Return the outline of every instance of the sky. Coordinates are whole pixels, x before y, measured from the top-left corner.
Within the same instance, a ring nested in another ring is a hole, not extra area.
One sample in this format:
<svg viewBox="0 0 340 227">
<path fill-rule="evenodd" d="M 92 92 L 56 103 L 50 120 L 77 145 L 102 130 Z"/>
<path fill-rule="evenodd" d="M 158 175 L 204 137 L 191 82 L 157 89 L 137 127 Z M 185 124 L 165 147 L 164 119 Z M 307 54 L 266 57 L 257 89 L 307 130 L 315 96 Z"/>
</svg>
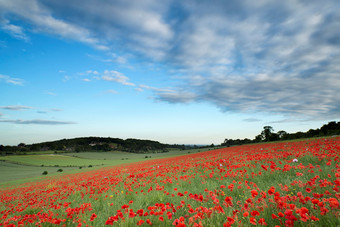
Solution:
<svg viewBox="0 0 340 227">
<path fill-rule="evenodd" d="M 208 0 L 164 1 L 152 0 L 0 0 L 0 144 L 9 145 L 26 144 L 70 138 L 93 136 L 146 139 L 172 144 L 220 144 L 226 139 L 248 138 L 252 139 L 261 132 L 264 126 L 271 125 L 275 131 L 284 130 L 289 133 L 318 128 L 330 121 L 340 121 L 340 0 L 256 0 Z"/>
</svg>

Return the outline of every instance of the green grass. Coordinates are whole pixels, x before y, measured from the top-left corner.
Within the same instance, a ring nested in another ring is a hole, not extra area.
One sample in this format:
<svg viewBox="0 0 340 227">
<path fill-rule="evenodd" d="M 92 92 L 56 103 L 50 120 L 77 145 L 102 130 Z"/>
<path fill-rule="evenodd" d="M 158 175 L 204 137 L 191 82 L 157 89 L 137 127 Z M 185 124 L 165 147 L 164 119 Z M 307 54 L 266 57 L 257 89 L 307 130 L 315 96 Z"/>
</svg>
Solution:
<svg viewBox="0 0 340 227">
<path fill-rule="evenodd" d="M 109 161 L 104 160 L 90 159 L 85 159 L 74 157 L 62 155 L 55 155 L 51 154 L 49 155 L 35 155 L 13 156 L 9 156 L 0 158 L 0 160 L 4 160 L 9 162 L 14 163 L 25 165 L 38 166 L 47 166 L 64 167 L 73 166 L 77 167 L 82 166 L 87 166 L 91 165 L 93 166 L 117 164 L 112 160 L 107 160 Z"/>
<path fill-rule="evenodd" d="M 35 152 L 35 154 L 31 153 L 30 155 L 18 155 L 4 156 L 0 157 L 0 187 L 24 183 L 36 180 L 44 179 L 49 176 L 66 174 L 92 170 L 96 168 L 125 164 L 153 159 L 170 157 L 195 153 L 208 150 L 212 148 L 201 149 L 181 150 L 177 149 L 173 149 L 165 153 L 149 153 L 141 154 L 117 151 L 107 152 L 93 152 L 71 153 L 54 154 L 54 151 Z M 44 171 L 48 172 L 47 176 L 41 176 Z M 64 169 L 61 174 L 56 171 L 60 169 Z M 82 166 L 82 170 L 78 168 Z"/>
<path fill-rule="evenodd" d="M 25 166 L 13 163 L 8 162 L 0 161 L 0 184 L 8 181 L 37 176 L 41 176 L 43 171 L 48 171 L 49 174 L 56 173 L 57 173 L 57 170 L 61 168 L 59 167 L 47 167 L 29 166 Z M 71 170 L 76 168 L 74 167 L 65 167 L 67 168 L 62 167 L 63 171 L 66 171 Z"/>
<path fill-rule="evenodd" d="M 195 153 L 208 150 L 207 148 L 202 148 L 200 149 L 195 149 L 185 150 L 173 149 L 168 152 L 162 153 L 161 152 L 157 153 L 134 153 L 118 151 L 104 152 L 92 152 L 70 153 L 66 153 L 62 155 L 68 156 L 77 157 L 85 159 L 110 160 L 132 159 L 145 159 L 145 155 L 146 156 L 156 159 L 154 158 L 164 158 L 183 155 Z"/>
</svg>

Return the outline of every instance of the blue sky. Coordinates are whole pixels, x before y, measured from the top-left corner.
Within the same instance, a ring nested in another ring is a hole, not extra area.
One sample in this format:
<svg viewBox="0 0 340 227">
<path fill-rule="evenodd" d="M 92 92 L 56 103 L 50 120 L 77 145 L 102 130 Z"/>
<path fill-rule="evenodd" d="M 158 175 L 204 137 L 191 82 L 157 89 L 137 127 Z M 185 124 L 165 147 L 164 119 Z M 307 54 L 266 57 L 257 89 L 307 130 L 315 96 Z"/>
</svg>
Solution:
<svg viewBox="0 0 340 227">
<path fill-rule="evenodd" d="M 0 144 L 15 145 L 21 142 L 31 143 L 86 136 L 150 139 L 165 143 L 192 144 L 220 144 L 226 138 L 253 138 L 267 125 L 271 125 L 275 131 L 284 130 L 288 132 L 305 131 L 311 128 L 317 128 L 330 121 L 339 121 L 340 103 L 340 2 L 336 0 L 312 1 L 295 0 L 281 1 L 272 0 L 218 1 L 133 0 L 129 1 L 84 0 L 80 2 L 76 0 L 0 0 Z"/>
</svg>

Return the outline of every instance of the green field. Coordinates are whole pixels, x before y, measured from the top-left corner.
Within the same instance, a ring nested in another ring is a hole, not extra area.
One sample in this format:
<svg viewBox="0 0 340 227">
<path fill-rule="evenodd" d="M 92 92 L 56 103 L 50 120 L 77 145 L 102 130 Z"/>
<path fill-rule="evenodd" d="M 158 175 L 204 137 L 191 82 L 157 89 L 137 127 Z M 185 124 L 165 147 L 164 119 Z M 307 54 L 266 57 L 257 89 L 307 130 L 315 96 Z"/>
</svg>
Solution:
<svg viewBox="0 0 340 227">
<path fill-rule="evenodd" d="M 50 174 L 57 173 L 59 173 L 56 171 L 60 169 L 60 167 L 49 167 L 29 166 L 21 165 L 13 163 L 8 162 L 0 161 L 0 184 L 10 181 L 29 178 L 36 176 L 42 176 L 42 172 L 46 171 Z M 75 167 L 65 167 L 67 168 L 62 167 L 63 171 L 69 171 L 75 169 L 77 168 Z"/>
<path fill-rule="evenodd" d="M 107 152 L 93 152 L 71 153 L 57 153 L 56 155 L 54 151 L 45 151 L 43 154 L 17 155 L 4 156 L 0 157 L 0 186 L 5 186 L 9 184 L 15 184 L 16 182 L 20 183 L 32 180 L 31 178 L 37 179 L 46 177 L 41 174 L 45 171 L 49 172 L 47 176 L 66 173 L 74 172 L 75 170 L 80 171 L 87 171 L 97 167 L 111 166 L 154 159 L 170 157 L 195 153 L 208 150 L 207 148 L 203 149 L 199 149 L 184 150 L 174 149 L 164 153 L 149 153 L 141 154 L 117 151 Z M 60 169 L 64 171 L 61 173 L 56 171 Z"/>
</svg>

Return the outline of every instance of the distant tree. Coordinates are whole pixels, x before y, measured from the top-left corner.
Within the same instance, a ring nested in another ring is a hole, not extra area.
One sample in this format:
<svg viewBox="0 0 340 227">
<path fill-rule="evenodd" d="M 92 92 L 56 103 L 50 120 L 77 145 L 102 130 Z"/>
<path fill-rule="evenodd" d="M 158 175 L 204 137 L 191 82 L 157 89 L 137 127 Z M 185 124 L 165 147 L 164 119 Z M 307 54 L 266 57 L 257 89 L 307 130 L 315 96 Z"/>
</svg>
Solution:
<svg viewBox="0 0 340 227">
<path fill-rule="evenodd" d="M 265 141 L 270 141 L 270 139 L 273 133 L 274 129 L 270 126 L 264 126 L 263 131 L 261 133 L 262 139 Z"/>
<path fill-rule="evenodd" d="M 311 129 L 306 132 L 306 137 L 315 137 L 320 135 L 320 129 L 315 129 L 317 130 L 313 129 Z"/>
<path fill-rule="evenodd" d="M 334 135 L 339 133 L 340 131 L 340 124 L 339 122 L 337 123 L 334 121 L 330 122 L 328 124 L 324 125 L 320 128 L 320 130 L 323 136 L 324 135 Z"/>
<path fill-rule="evenodd" d="M 285 139 L 285 137 L 287 134 L 287 132 L 282 130 L 281 130 L 277 132 L 279 139 Z"/>
<path fill-rule="evenodd" d="M 260 134 L 256 136 L 254 140 L 254 142 L 261 142 L 263 139 L 261 134 Z"/>
</svg>

